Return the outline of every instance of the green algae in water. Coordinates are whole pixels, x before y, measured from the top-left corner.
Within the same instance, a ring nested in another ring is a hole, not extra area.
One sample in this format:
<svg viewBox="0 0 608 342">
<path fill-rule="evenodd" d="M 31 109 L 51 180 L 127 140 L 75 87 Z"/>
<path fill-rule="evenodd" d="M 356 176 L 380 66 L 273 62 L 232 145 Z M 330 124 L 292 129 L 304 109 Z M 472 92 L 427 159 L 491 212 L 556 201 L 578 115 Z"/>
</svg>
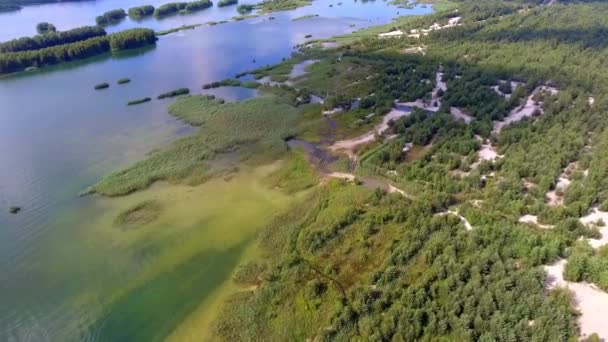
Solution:
<svg viewBox="0 0 608 342">
<path fill-rule="evenodd" d="M 248 242 L 248 240 L 224 251 L 218 250 L 213 250 L 202 252 L 170 272 L 164 273 L 142 286 L 128 293 L 112 304 L 106 314 L 91 328 L 91 335 L 98 336 L 103 340 L 116 342 L 125 341 L 162 341 L 174 331 L 212 292 L 218 284 L 229 278 Z"/>
</svg>

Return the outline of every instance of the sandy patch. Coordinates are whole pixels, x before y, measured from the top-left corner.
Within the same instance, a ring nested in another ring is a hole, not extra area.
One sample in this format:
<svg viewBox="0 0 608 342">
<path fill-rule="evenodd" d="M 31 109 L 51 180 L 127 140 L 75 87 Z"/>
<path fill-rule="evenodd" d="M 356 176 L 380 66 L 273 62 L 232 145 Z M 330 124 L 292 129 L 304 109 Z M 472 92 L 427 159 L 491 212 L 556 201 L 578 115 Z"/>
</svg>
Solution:
<svg viewBox="0 0 608 342">
<path fill-rule="evenodd" d="M 531 215 L 527 214 L 519 218 L 518 222 L 526 224 L 530 224 L 538 226 L 539 228 L 546 229 L 550 229 L 554 227 L 553 225 L 547 225 L 538 223 L 538 217 L 534 215 Z"/>
<path fill-rule="evenodd" d="M 454 17 L 449 19 L 447 24 L 443 26 L 436 22 L 427 29 L 414 29 L 410 30 L 410 33 L 406 36 L 413 38 L 420 38 L 421 35 L 427 36 L 431 31 L 441 30 L 462 25 L 461 21 L 462 17 Z M 385 33 L 382 33 L 377 36 L 380 38 L 386 38 L 403 36 L 404 32 L 400 30 L 397 30 Z"/>
<path fill-rule="evenodd" d="M 555 188 L 547 193 L 546 196 L 548 200 L 548 204 L 551 206 L 558 206 L 563 205 L 563 197 L 557 193 L 563 193 L 569 186 L 571 182 L 569 178 L 572 173 L 576 170 L 578 166 L 578 162 L 572 162 L 564 169 L 558 178 Z M 584 172 L 582 173 L 586 176 Z"/>
<path fill-rule="evenodd" d="M 600 239 L 587 239 L 589 243 L 592 247 L 596 249 L 608 244 L 608 226 L 600 227 L 596 224 L 598 221 L 602 221 L 606 224 L 608 224 L 608 212 L 601 211 L 597 208 L 593 208 L 591 212 L 587 215 L 580 218 L 580 222 L 589 227 L 594 226 L 598 226 L 599 229 L 602 236 Z"/>
<path fill-rule="evenodd" d="M 589 105 L 592 106 L 593 106 L 595 102 L 595 98 L 593 97 L 589 97 L 588 100 Z"/>
<path fill-rule="evenodd" d="M 602 338 L 608 338 L 608 324 L 606 324 L 606 317 L 608 317 L 608 294 L 590 283 L 578 283 L 566 281 L 563 277 L 563 271 L 567 261 L 563 259 L 552 265 L 544 267 L 547 274 L 547 288 L 552 289 L 558 287 L 566 288 L 574 294 L 574 304 L 580 313 L 578 321 L 583 337 L 596 333 Z"/>
<path fill-rule="evenodd" d="M 457 120 L 461 120 L 468 124 L 473 120 L 473 117 L 465 113 L 460 109 L 455 107 L 451 107 L 450 109 L 450 113 L 452 117 L 453 117 Z"/>
</svg>

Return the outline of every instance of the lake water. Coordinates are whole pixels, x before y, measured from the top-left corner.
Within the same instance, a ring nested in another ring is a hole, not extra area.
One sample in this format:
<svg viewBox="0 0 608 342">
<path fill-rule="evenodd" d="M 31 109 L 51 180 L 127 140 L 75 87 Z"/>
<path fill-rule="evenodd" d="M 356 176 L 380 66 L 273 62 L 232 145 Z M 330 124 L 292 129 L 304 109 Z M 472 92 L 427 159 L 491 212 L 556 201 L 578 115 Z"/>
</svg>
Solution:
<svg viewBox="0 0 608 342">
<path fill-rule="evenodd" d="M 205 26 L 160 37 L 155 47 L 114 56 L 106 56 L 51 67 L 0 79 L 0 295 L 0 340 L 16 341 L 27 340 L 132 340 L 129 335 L 107 335 L 104 329 L 89 333 L 89 326 L 94 319 L 82 320 L 83 316 L 101 315 L 102 308 L 91 304 L 90 293 L 97 284 L 116 283 L 115 277 L 104 272 L 104 256 L 80 247 L 82 236 L 107 209 L 106 200 L 93 197 L 79 198 L 78 193 L 107 173 L 130 164 L 180 136 L 191 133 L 191 129 L 168 115 L 166 109 L 171 100 L 157 100 L 137 106 L 125 106 L 129 100 L 145 97 L 155 98 L 160 93 L 180 87 L 189 87 L 193 93 L 200 93 L 203 84 L 231 77 L 241 71 L 279 62 L 293 52 L 294 45 L 305 42 L 305 36 L 311 34 L 314 38 L 326 38 L 372 25 L 384 24 L 397 15 L 419 15 L 431 12 L 429 7 L 417 7 L 408 10 L 391 6 L 382 1 L 341 1 L 318 1 L 309 6 L 286 12 L 275 13 L 256 18 L 213 26 Z M 94 17 L 113 8 L 126 8 L 146 4 L 159 5 L 164 1 L 128 0 L 99 0 L 28 6 L 18 12 L 0 14 L 0 41 L 34 34 L 36 22 L 47 21 L 54 23 L 59 30 L 94 24 Z M 111 32 L 137 26 L 149 27 L 157 30 L 227 19 L 237 15 L 235 6 L 219 8 L 215 7 L 198 13 L 159 20 L 152 18 L 141 21 L 126 20 L 106 29 Z M 156 333 L 153 318 L 133 317 L 129 323 L 132 328 L 144 325 L 150 330 L 145 340 L 163 338 L 170 327 Z M 254 91 L 238 88 L 212 89 L 214 94 L 230 100 L 238 100 L 255 95 Z M 217 263 L 217 277 L 204 286 L 207 292 L 214 290 L 224 281 L 234 263 Z M 130 273 L 122 275 L 125 282 L 140 277 L 140 269 L 129 269 Z M 92 87 L 99 82 L 110 82 L 110 89 L 95 91 Z M 24 209 L 17 215 L 8 214 L 8 206 L 19 205 Z M 308 14 L 319 14 L 318 18 L 296 21 L 291 19 Z M 203 253 L 195 260 L 208 260 L 209 268 L 214 260 Z M 128 76 L 132 82 L 118 86 L 115 81 Z M 164 309 L 150 304 L 145 310 L 159 311 Z M 98 246 L 106 252 L 112 253 L 114 246 Z M 171 305 L 184 310 L 177 298 Z"/>
</svg>

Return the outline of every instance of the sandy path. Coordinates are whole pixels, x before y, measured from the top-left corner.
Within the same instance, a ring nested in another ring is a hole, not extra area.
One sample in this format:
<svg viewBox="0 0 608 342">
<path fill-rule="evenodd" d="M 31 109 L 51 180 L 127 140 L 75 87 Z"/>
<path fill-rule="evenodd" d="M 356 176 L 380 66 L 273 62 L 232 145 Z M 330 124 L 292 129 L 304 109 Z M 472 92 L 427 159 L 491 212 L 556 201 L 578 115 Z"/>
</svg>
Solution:
<svg viewBox="0 0 608 342">
<path fill-rule="evenodd" d="M 454 211 L 448 210 L 449 211 L 438 213 L 437 215 L 445 216 L 446 215 L 453 215 L 457 217 L 458 217 L 465 227 L 468 232 L 474 228 L 472 226 L 467 219 L 458 213 L 458 211 Z"/>
<path fill-rule="evenodd" d="M 369 143 L 375 140 L 377 134 L 382 134 L 390 128 L 389 123 L 391 121 L 411 114 L 411 108 L 403 105 L 396 105 L 398 106 L 384 116 L 382 122 L 376 126 L 373 130 L 358 137 L 346 140 L 338 141 L 329 147 L 331 151 L 347 150 L 351 151 L 359 145 Z"/>
</svg>

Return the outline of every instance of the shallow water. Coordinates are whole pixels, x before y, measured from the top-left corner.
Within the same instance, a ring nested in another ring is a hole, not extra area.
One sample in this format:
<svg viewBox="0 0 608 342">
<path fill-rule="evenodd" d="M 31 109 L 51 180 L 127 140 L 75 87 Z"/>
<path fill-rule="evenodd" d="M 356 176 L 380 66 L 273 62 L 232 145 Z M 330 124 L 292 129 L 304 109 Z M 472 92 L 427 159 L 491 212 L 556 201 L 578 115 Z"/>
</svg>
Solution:
<svg viewBox="0 0 608 342">
<path fill-rule="evenodd" d="M 119 211 L 115 206 L 127 205 L 132 199 L 78 198 L 78 193 L 104 175 L 142 158 L 151 150 L 161 148 L 177 137 L 189 133 L 191 129 L 168 115 L 166 109 L 171 100 L 156 100 L 136 106 L 126 106 L 128 100 L 155 95 L 180 87 L 189 87 L 193 93 L 201 93 L 203 84 L 233 76 L 239 72 L 279 61 L 292 53 L 294 45 L 304 42 L 308 33 L 315 39 L 346 33 L 358 28 L 387 22 L 397 13 L 426 14 L 430 9 L 416 8 L 410 11 L 389 6 L 384 2 L 359 2 L 315 1 L 312 5 L 292 11 L 271 14 L 276 20 L 268 20 L 268 16 L 213 26 L 205 26 L 161 37 L 155 47 L 113 56 L 103 56 L 0 79 L 0 230 L 0 340 L 80 340 L 157 339 L 171 329 L 152 324 L 159 318 L 137 315 L 109 333 L 100 322 L 112 321 L 112 311 L 106 303 L 147 303 L 142 309 L 162 312 L 164 304 L 146 300 L 137 289 L 167 289 L 159 285 L 171 279 L 171 270 L 178 272 L 193 258 L 212 254 L 223 261 L 215 271 L 217 275 L 194 301 L 201 301 L 224 282 L 241 250 L 247 234 L 216 250 L 201 249 L 167 263 L 165 275 L 146 276 L 152 262 L 160 252 L 170 256 L 178 245 L 158 243 L 145 230 L 129 245 L 111 229 L 111 217 Z M 0 14 L 0 40 L 33 34 L 36 22 L 51 21 L 61 30 L 94 23 L 94 17 L 109 9 L 147 4 L 156 5 L 164 1 L 131 0 L 127 1 L 100 0 L 92 1 L 28 6 L 19 12 Z M 234 7 L 213 8 L 191 15 L 135 22 L 128 19 L 107 29 L 114 31 L 136 26 L 160 29 L 229 18 L 237 14 Z M 241 100 L 256 94 L 255 90 L 225 87 L 206 91 L 232 101 Z M 172 297 L 171 308 L 187 314 L 190 309 L 184 298 Z M 171 237 L 170 243 L 204 235 L 179 233 Z M 146 325 L 146 336 L 130 335 L 129 330 Z M 92 87 L 99 82 L 110 82 L 110 89 L 95 91 Z M 15 216 L 7 212 L 10 205 L 20 205 L 24 210 Z M 291 19 L 313 13 L 321 15 L 317 18 L 295 21 Z M 124 77 L 132 78 L 129 84 L 117 85 L 115 81 Z M 190 229 L 204 229 L 204 222 L 198 222 Z M 194 274 L 183 281 L 199 282 Z"/>
</svg>

